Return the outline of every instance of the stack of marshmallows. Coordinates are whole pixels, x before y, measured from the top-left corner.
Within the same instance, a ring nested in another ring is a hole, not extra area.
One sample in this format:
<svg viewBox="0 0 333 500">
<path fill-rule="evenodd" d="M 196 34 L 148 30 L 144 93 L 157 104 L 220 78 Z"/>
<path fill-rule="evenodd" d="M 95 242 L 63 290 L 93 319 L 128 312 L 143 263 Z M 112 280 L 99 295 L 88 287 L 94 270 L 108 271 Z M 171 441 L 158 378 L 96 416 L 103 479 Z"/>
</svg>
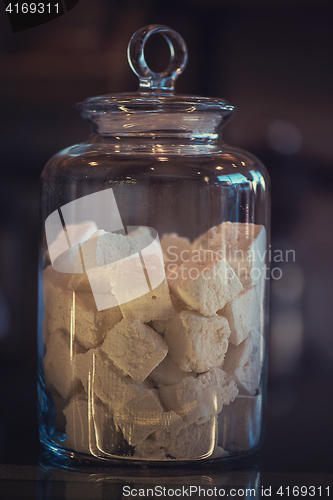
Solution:
<svg viewBox="0 0 333 500">
<path fill-rule="evenodd" d="M 225 222 L 212 228 L 193 242 L 176 234 L 165 234 L 160 241 L 163 270 L 156 287 L 150 270 L 159 268 L 156 255 L 149 260 L 142 258 L 143 249 L 148 247 L 153 238 L 148 227 L 139 227 L 127 235 L 106 232 L 97 228 L 91 221 L 80 225 L 83 243 L 72 259 L 85 265 L 79 273 L 60 273 L 49 264 L 43 272 L 45 353 L 43 361 L 46 388 L 53 402 L 54 425 L 67 436 L 60 444 L 67 449 L 102 457 L 114 456 L 150 460 L 188 460 L 223 457 L 250 449 L 257 444 L 260 436 L 261 404 L 260 381 L 263 357 L 264 258 L 266 245 L 265 228 L 261 225 Z M 131 290 L 140 289 L 143 274 L 146 284 L 134 299 Z M 134 267 L 130 256 L 140 255 Z"/>
</svg>

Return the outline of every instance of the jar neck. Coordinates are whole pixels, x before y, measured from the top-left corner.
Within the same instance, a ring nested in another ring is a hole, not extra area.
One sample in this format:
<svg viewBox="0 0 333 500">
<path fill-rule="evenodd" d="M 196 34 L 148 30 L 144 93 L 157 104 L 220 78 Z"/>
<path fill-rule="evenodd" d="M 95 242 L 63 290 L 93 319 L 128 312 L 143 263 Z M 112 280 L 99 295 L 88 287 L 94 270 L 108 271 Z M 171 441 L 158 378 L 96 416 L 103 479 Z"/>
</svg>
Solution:
<svg viewBox="0 0 333 500">
<path fill-rule="evenodd" d="M 136 134 L 125 134 L 114 136 L 101 134 L 93 130 L 89 138 L 89 143 L 96 144 L 105 145 L 110 153 L 119 154 L 145 154 L 154 155 L 160 157 L 174 155 L 209 155 L 220 152 L 221 148 L 224 144 L 220 134 L 215 137 L 200 137 L 190 136 L 147 134 L 148 133 Z"/>
<path fill-rule="evenodd" d="M 92 133 L 91 141 L 95 143 L 104 143 L 115 152 L 142 152 L 152 154 L 210 154 L 215 151 L 219 151 L 223 143 L 221 134 L 223 126 L 229 121 L 236 109 L 225 101 L 210 98 L 176 95 L 170 92 L 152 91 L 140 91 L 135 93 L 129 93 L 102 96 L 88 99 L 77 105 L 82 115 L 90 124 Z"/>
</svg>

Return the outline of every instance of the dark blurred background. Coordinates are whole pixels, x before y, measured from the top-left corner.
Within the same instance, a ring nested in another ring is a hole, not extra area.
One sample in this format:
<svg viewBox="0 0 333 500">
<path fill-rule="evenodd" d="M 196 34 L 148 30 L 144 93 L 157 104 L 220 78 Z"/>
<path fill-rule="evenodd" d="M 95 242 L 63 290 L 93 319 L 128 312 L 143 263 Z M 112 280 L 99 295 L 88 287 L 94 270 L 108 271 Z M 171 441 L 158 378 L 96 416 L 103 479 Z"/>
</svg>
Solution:
<svg viewBox="0 0 333 500">
<path fill-rule="evenodd" d="M 296 260 L 276 264 L 284 270 L 282 278 L 271 282 L 271 314 L 269 388 L 266 439 L 259 460 L 263 470 L 298 472 L 333 472 L 331 453 L 333 446 L 333 178 L 333 68 L 332 64 L 333 26 L 330 1 L 317 0 L 80 0 L 79 4 L 64 16 L 41 26 L 13 34 L 4 10 L 0 6 L 0 170 L 0 463 L 35 464 L 39 455 L 36 410 L 36 333 L 39 176 L 47 160 L 57 151 L 87 138 L 89 129 L 75 109 L 75 104 L 89 96 L 136 90 L 137 82 L 127 63 L 126 50 L 129 39 L 138 28 L 151 23 L 166 24 L 178 31 L 187 42 L 189 53 L 188 67 L 177 83 L 177 92 L 225 98 L 239 110 L 225 132 L 226 141 L 255 153 L 267 167 L 272 179 L 272 249 L 295 250 Z M 161 70 L 158 53 L 166 48 L 157 39 L 149 54 L 155 69 Z"/>
</svg>

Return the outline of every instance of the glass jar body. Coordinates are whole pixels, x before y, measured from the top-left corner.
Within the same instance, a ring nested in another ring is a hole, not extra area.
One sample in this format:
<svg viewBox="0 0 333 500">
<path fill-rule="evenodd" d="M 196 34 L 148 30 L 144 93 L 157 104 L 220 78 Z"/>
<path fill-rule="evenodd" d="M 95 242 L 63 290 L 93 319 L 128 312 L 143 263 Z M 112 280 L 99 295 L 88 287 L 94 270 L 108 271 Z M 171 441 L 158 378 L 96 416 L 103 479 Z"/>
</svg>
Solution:
<svg viewBox="0 0 333 500">
<path fill-rule="evenodd" d="M 258 160 L 247 153 L 212 141 L 204 142 L 156 137 L 132 139 L 103 138 L 94 133 L 89 142 L 68 149 L 52 158 L 42 174 L 42 235 L 40 265 L 39 350 L 39 402 L 41 443 L 59 454 L 94 461 L 134 460 L 161 462 L 224 459 L 241 456 L 258 448 L 262 434 L 266 379 L 266 341 L 269 265 L 268 261 L 270 213 L 268 175 Z"/>
</svg>

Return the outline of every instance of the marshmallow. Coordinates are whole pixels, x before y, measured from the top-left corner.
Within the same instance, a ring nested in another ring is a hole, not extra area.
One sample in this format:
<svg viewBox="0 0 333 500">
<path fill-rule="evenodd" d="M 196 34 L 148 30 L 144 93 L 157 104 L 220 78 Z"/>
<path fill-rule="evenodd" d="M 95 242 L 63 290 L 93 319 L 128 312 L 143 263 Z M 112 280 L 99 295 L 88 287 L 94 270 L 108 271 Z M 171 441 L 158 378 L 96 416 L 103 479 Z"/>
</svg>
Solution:
<svg viewBox="0 0 333 500">
<path fill-rule="evenodd" d="M 239 294 L 243 287 L 236 275 L 225 259 L 214 259 L 208 262 L 202 260 L 201 255 L 197 254 L 198 261 L 192 260 L 176 268 L 173 272 L 168 275 L 168 280 L 171 292 L 175 297 L 179 299 L 189 308 L 197 311 L 206 316 L 211 316 L 224 307 L 224 305 Z"/>
<path fill-rule="evenodd" d="M 255 397 L 251 396 L 238 395 L 230 405 L 224 406 L 221 412 L 218 416 L 219 436 L 218 444 L 230 452 L 235 452 L 248 451 L 258 444 L 260 439 L 262 411 L 262 399 L 261 394 Z"/>
<path fill-rule="evenodd" d="M 86 221 L 81 223 L 66 225 L 66 229 L 61 229 L 53 242 L 49 246 L 47 257 L 51 257 L 54 268 L 63 273 L 73 273 L 75 262 L 79 247 L 78 245 L 88 240 L 98 229 L 94 221 Z M 72 246 L 69 249 L 67 239 L 68 238 Z M 82 273 L 82 268 L 79 269 Z M 67 238 L 65 237 L 67 232 Z"/>
<path fill-rule="evenodd" d="M 70 345 L 70 338 L 61 331 L 59 330 L 52 333 L 47 341 L 46 352 L 44 359 L 44 372 L 47 387 L 50 383 L 55 388 L 62 398 L 66 400 L 70 398 L 74 391 L 79 385 L 79 381 L 75 373 L 75 369 L 73 361 L 76 356 L 84 352 L 84 349 L 76 343 L 73 342 L 72 349 Z"/>
<path fill-rule="evenodd" d="M 217 436 L 217 426 L 216 417 L 211 417 L 208 421 L 202 424 L 193 424 L 182 429 L 179 433 L 176 439 L 171 440 L 169 444 L 166 448 L 166 453 L 176 459 L 191 460 L 198 459 L 211 458 L 216 448 Z"/>
<path fill-rule="evenodd" d="M 129 236 L 125 236 L 121 234 L 107 232 L 100 230 L 93 234 L 81 247 L 85 268 L 89 270 L 100 268 L 119 261 L 125 258 L 129 257 L 138 252 L 139 247 L 135 240 Z M 112 277 L 114 268 L 115 271 L 116 266 L 111 267 L 107 269 Z M 98 274 L 104 274 L 102 272 Z"/>
<path fill-rule="evenodd" d="M 72 332 L 77 341 L 86 349 L 97 347 L 103 342 L 107 331 L 120 321 L 122 317 L 119 307 L 112 308 L 105 311 L 98 312 L 93 298 L 89 294 L 79 296 L 72 292 L 67 292 L 58 296 L 53 308 L 52 314 L 50 316 L 49 326 L 50 332 L 60 328 L 68 332 Z"/>
<path fill-rule="evenodd" d="M 106 454 L 114 453 L 121 448 L 123 437 L 119 429 L 116 429 L 108 412 L 106 407 L 96 398 L 92 399 L 90 406 L 86 397 L 80 396 L 74 396 L 70 401 L 68 405 L 63 411 L 66 418 L 66 439 L 62 445 L 68 448 L 83 453 L 99 456 Z"/>
<path fill-rule="evenodd" d="M 181 370 L 188 372 L 192 371 L 199 372 L 204 372 L 215 366 L 221 365 L 228 347 L 228 339 L 230 332 L 228 321 L 223 317 L 216 315 L 209 317 L 205 317 L 196 312 L 184 311 L 166 322 L 166 329 L 164 337 L 169 347 L 169 351 L 170 355 L 179 366 Z"/>
<path fill-rule="evenodd" d="M 153 320 L 160 320 L 164 321 L 174 316 L 176 311 L 171 300 L 169 289 L 166 279 L 164 279 L 161 284 L 152 290 L 131 301 L 125 302 L 120 305 L 120 308 L 124 318 L 129 319 L 136 319 L 144 323 L 147 323 Z M 119 279 L 117 287 L 122 283 Z M 119 297 L 116 291 L 115 293 L 116 297 Z M 133 278 L 134 273 L 132 275 Z"/>
<path fill-rule="evenodd" d="M 48 265 L 42 273 L 43 287 L 43 291 L 44 303 L 46 304 L 45 308 L 52 308 L 53 303 L 59 293 L 62 293 L 67 290 L 72 274 L 55 271 L 51 265 Z"/>
<path fill-rule="evenodd" d="M 87 394 L 91 393 L 96 395 L 108 408 L 112 413 L 120 408 L 137 395 L 142 390 L 146 389 L 145 384 L 135 384 L 131 378 L 125 374 L 115 366 L 100 348 L 99 349 L 90 349 L 87 353 L 76 355 L 75 362 L 76 376 L 79 377 Z"/>
<path fill-rule="evenodd" d="M 159 320 L 166 320 L 173 316 L 175 312 L 171 299 L 165 275 L 163 259 L 161 250 L 157 236 L 152 243 L 141 250 L 141 257 L 125 259 L 118 263 L 115 281 L 113 288 L 113 292 L 117 299 L 122 311 L 124 317 L 128 319 L 137 319 L 146 323 L 156 319 Z"/>
<path fill-rule="evenodd" d="M 151 372 L 165 357 L 168 351 L 168 346 L 161 336 L 153 329 L 137 320 L 132 321 L 124 319 L 108 332 L 101 348 L 114 363 L 119 368 L 129 375 L 135 382 L 143 382 Z"/>
<path fill-rule="evenodd" d="M 162 320 L 153 320 L 149 326 L 150 326 L 161 335 L 163 336 L 165 332 L 166 326 L 166 321 Z"/>
<path fill-rule="evenodd" d="M 78 341 L 86 350 L 100 345 L 104 339 L 106 332 L 121 320 L 122 316 L 119 307 L 115 307 L 104 311 L 97 311 L 94 299 L 90 292 L 86 294 L 82 293 L 78 294 L 67 288 L 68 281 L 68 274 L 62 277 L 62 273 L 55 271 L 50 266 L 43 271 L 45 306 L 45 328 L 50 333 L 60 330 L 65 331 Z"/>
<path fill-rule="evenodd" d="M 163 424 L 158 426 L 155 431 L 150 437 L 155 437 L 156 442 L 162 447 L 166 450 L 170 444 L 172 442 L 177 439 L 180 431 L 188 425 L 185 422 L 178 414 L 173 411 L 170 411 L 162 415 L 164 418 Z"/>
<path fill-rule="evenodd" d="M 253 396 L 256 392 L 259 386 L 261 374 L 262 347 L 261 344 L 262 338 L 259 332 L 252 331 L 242 343 L 238 345 L 230 344 L 224 360 L 223 369 L 236 383 L 241 393 L 249 394 Z"/>
<path fill-rule="evenodd" d="M 135 447 L 134 458 L 150 460 L 166 460 L 165 452 L 160 442 L 156 438 L 156 434 L 154 433 L 149 436 Z"/>
<path fill-rule="evenodd" d="M 158 391 L 154 389 L 146 389 L 136 394 L 138 395 L 132 399 L 122 407 L 115 412 L 113 418 L 114 424 L 120 428 L 125 438 L 130 445 L 135 446 L 143 441 L 154 432 L 171 431 L 179 430 L 185 425 L 182 419 L 174 411 L 165 412 L 158 396 Z"/>
<path fill-rule="evenodd" d="M 189 239 L 184 237 L 180 237 L 177 233 L 165 233 L 161 239 L 161 245 L 166 266 L 170 265 L 180 265 L 184 262 L 191 257 L 191 243 Z"/>
<path fill-rule="evenodd" d="M 234 381 L 230 381 L 226 373 L 222 370 L 218 368 L 213 368 L 207 372 L 195 377 L 186 377 L 180 383 L 168 386 L 161 386 L 159 389 L 160 396 L 163 406 L 169 411 L 173 410 L 181 416 L 187 424 L 197 423 L 202 423 L 208 420 L 212 415 L 216 415 L 221 411 L 223 404 L 227 404 L 235 398 L 238 392 L 237 388 Z"/>
<path fill-rule="evenodd" d="M 223 316 L 228 320 L 231 332 L 229 339 L 229 342 L 238 345 L 246 338 L 251 330 L 261 330 L 261 313 L 260 315 L 261 304 L 258 289 L 258 285 L 245 289 L 235 298 L 225 305 L 225 307 L 217 313 Z"/>
<path fill-rule="evenodd" d="M 115 278 L 112 291 L 116 298 L 120 306 L 123 316 L 128 319 L 137 319 L 143 322 L 149 322 L 155 319 L 160 320 L 165 320 L 173 316 L 175 312 L 171 299 L 165 276 L 163 260 L 160 247 L 157 238 L 151 244 L 141 250 L 141 256 L 137 255 L 118 262 Z"/>
<path fill-rule="evenodd" d="M 263 276 L 263 272 L 266 255 L 266 232 L 264 226 L 250 223 L 224 222 L 218 226 L 215 226 L 195 240 L 192 246 L 193 250 L 198 248 L 209 249 L 224 256 L 239 277 L 244 286 L 248 286 L 259 282 Z"/>
<path fill-rule="evenodd" d="M 67 291 L 69 282 L 71 278 L 72 274 L 62 273 L 54 270 L 52 266 L 48 265 L 42 273 L 43 293 L 44 314 L 43 333 L 44 341 L 46 342 L 50 334 L 49 327 L 50 316 L 52 315 L 55 303 L 58 295 Z M 54 332 L 57 328 L 53 328 Z"/>
<path fill-rule="evenodd" d="M 188 372 L 182 371 L 169 354 L 168 354 L 160 364 L 150 373 L 149 378 L 155 382 L 159 384 L 167 385 L 171 385 L 176 384 L 182 381 L 186 377 L 191 376 L 196 376 L 196 373 L 192 372 Z"/>
<path fill-rule="evenodd" d="M 134 230 L 129 230 L 128 235 L 136 241 L 140 249 L 142 249 L 146 247 L 152 243 L 154 238 L 149 227 L 143 226 L 138 226 L 133 229 Z"/>
<path fill-rule="evenodd" d="M 85 269 L 85 273 L 74 273 L 70 283 L 70 285 L 74 290 L 82 292 L 88 292 L 92 290 L 98 310 L 105 309 L 119 304 L 114 297 L 112 291 L 112 286 L 114 285 L 117 266 L 122 259 L 133 257 L 134 259 L 138 258 L 139 247 L 135 240 L 129 236 L 125 236 L 121 234 L 106 232 L 100 229 L 90 237 L 89 240 L 83 243 L 76 260 L 78 269 L 81 265 L 81 254 L 83 259 Z"/>
</svg>

